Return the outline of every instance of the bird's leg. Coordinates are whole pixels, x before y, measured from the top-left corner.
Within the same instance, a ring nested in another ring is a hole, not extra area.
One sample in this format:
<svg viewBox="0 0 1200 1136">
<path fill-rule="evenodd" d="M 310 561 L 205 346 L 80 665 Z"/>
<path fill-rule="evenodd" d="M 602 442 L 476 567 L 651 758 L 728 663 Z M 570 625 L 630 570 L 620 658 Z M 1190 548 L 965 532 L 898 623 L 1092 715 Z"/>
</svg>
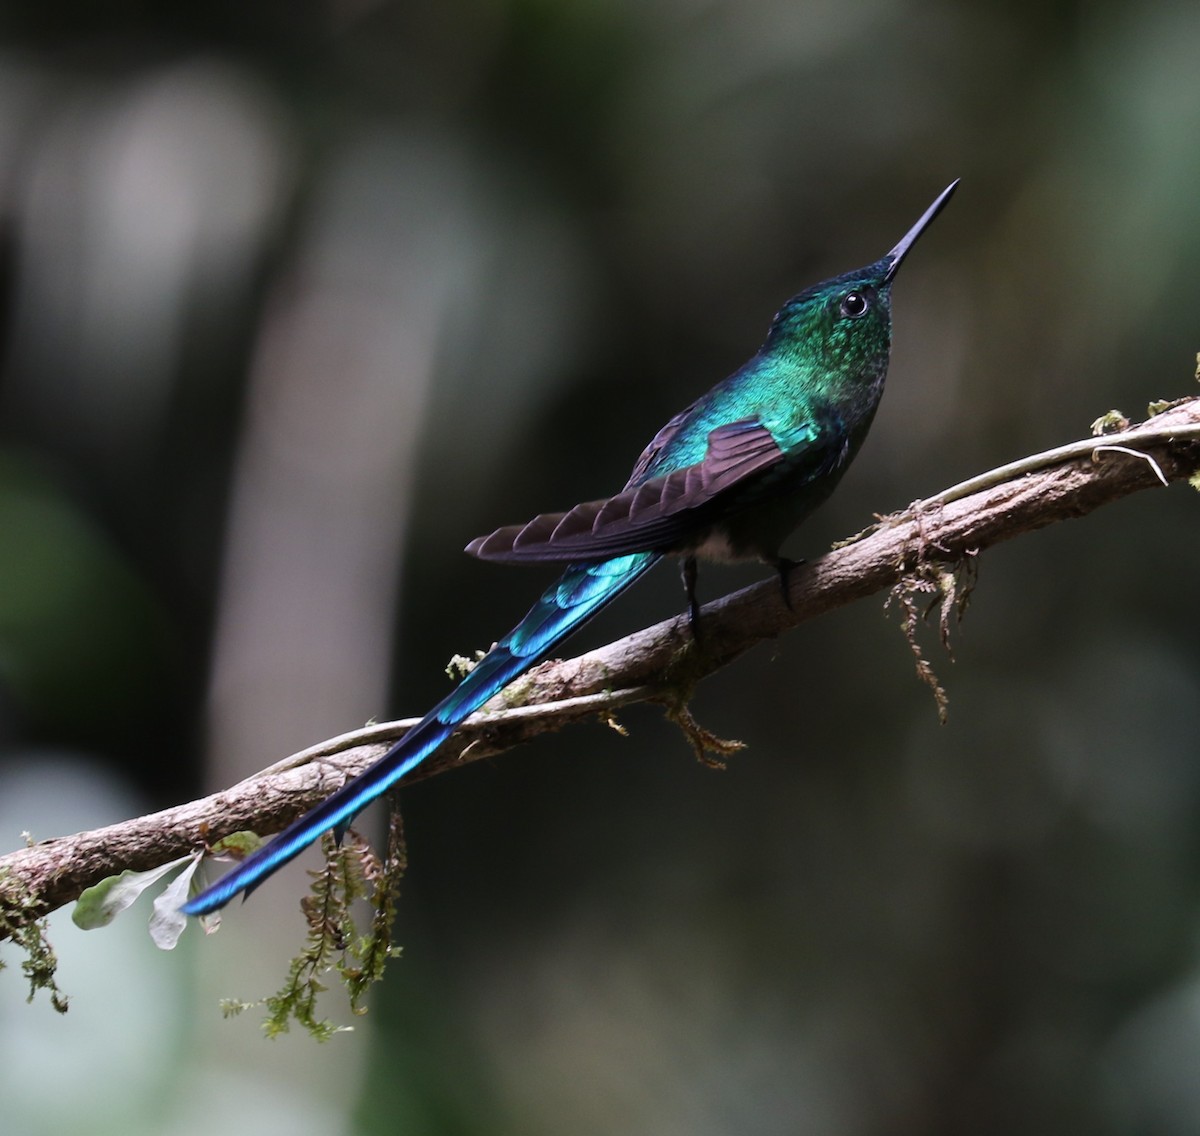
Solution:
<svg viewBox="0 0 1200 1136">
<path fill-rule="evenodd" d="M 697 561 L 695 556 L 686 556 L 681 562 L 681 574 L 687 600 L 687 606 L 689 625 L 694 640 L 699 642 L 699 617 L 700 605 L 697 599 L 695 590 L 697 577 Z"/>
<path fill-rule="evenodd" d="M 777 571 L 783 600 L 789 611 L 793 609 L 789 588 L 789 578 L 792 570 L 804 564 L 804 559 L 794 560 L 784 557 L 778 556 L 769 561 Z"/>
</svg>

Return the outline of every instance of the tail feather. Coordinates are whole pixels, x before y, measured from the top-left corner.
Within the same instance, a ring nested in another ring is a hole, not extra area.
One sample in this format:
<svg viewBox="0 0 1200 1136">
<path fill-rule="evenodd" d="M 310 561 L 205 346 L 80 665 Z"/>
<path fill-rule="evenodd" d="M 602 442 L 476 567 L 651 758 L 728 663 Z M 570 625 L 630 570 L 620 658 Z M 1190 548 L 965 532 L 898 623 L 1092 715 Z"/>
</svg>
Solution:
<svg viewBox="0 0 1200 1136">
<path fill-rule="evenodd" d="M 195 916 L 220 908 L 240 892 L 250 892 L 329 829 L 341 835 L 354 816 L 435 751 L 472 712 L 551 652 L 555 646 L 629 586 L 662 557 L 658 552 L 643 552 L 603 561 L 571 565 L 546 591 L 522 621 L 466 675 L 457 687 L 386 752 L 377 762 L 288 827 L 207 890 L 184 904 L 181 911 Z"/>
</svg>

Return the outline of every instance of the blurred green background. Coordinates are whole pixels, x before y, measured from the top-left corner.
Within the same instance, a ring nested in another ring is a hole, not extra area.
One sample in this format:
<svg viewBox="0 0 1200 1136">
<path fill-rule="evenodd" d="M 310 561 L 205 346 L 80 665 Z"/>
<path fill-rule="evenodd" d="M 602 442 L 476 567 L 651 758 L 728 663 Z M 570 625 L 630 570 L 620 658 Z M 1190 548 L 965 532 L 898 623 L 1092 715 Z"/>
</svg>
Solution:
<svg viewBox="0 0 1200 1136">
<path fill-rule="evenodd" d="M 215 789 L 296 749 L 376 717 L 420 713 L 446 689 L 445 661 L 491 643 L 522 613 L 548 574 L 473 563 L 459 549 L 479 532 L 614 490 L 661 422 L 751 354 L 778 304 L 808 283 L 880 257 L 953 176 L 964 184 L 898 279 L 892 378 L 871 438 L 840 491 L 790 549 L 809 557 L 883 513 L 999 462 L 1084 435 L 1096 415 L 1190 393 L 1200 334 L 1200 7 L 1191 2 L 1099 3 L 502 0 L 356 3 L 10 5 L 0 18 L 0 848 L 113 821 Z M 622 713 L 630 738 L 584 726 L 404 794 L 411 863 L 396 933 L 406 951 L 356 1030 L 320 1048 L 303 1036 L 263 1041 L 255 1012 L 224 1022 L 216 999 L 272 993 L 302 935 L 299 866 L 232 910 L 220 935 L 164 955 L 149 945 L 144 902 L 103 933 L 52 922 L 71 1013 L 27 1005 L 15 968 L 0 975 L 0 1092 L 14 1133 L 190 1133 L 853 1136 L 1016 1133 L 1191 1134 L 1200 1130 L 1200 621 L 1193 598 L 1200 501 L 1178 486 L 989 551 L 953 663 L 932 655 L 952 700 L 945 728 L 880 597 L 807 626 L 704 684 L 692 706 L 706 726 L 750 743 L 721 775 L 703 769 L 653 708 Z M 571 646 L 580 650 L 681 610 L 676 574 L 662 569 Z M 708 598 L 762 573 L 709 571 L 700 583 Z"/>
</svg>

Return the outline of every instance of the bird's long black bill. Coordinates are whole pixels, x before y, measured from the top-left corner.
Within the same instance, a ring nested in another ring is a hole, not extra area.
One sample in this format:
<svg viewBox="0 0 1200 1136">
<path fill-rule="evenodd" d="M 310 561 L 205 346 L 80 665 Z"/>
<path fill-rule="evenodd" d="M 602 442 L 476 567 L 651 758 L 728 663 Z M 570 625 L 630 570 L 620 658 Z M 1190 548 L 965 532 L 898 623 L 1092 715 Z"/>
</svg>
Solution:
<svg viewBox="0 0 1200 1136">
<path fill-rule="evenodd" d="M 890 262 L 884 277 L 885 281 L 890 282 L 904 259 L 916 241 L 942 210 L 957 187 L 960 179 L 956 179 L 936 199 L 893 249 L 889 253 L 887 258 Z"/>
</svg>

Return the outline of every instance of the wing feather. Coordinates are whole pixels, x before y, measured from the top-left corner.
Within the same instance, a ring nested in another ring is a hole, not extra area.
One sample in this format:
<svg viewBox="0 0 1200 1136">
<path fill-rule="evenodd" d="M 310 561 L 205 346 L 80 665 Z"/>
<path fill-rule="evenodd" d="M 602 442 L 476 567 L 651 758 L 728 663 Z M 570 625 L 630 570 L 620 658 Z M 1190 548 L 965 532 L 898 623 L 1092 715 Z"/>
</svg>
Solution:
<svg viewBox="0 0 1200 1136">
<path fill-rule="evenodd" d="M 580 504 L 563 513 L 542 514 L 525 524 L 506 526 L 467 545 L 468 553 L 487 560 L 528 562 L 599 558 L 655 549 L 670 549 L 720 513 L 725 496 L 783 462 L 786 457 L 770 430 L 755 418 L 718 427 L 709 433 L 705 455 L 701 462 L 632 484 L 614 497 Z M 650 464 L 644 454 L 634 475 Z"/>
</svg>

